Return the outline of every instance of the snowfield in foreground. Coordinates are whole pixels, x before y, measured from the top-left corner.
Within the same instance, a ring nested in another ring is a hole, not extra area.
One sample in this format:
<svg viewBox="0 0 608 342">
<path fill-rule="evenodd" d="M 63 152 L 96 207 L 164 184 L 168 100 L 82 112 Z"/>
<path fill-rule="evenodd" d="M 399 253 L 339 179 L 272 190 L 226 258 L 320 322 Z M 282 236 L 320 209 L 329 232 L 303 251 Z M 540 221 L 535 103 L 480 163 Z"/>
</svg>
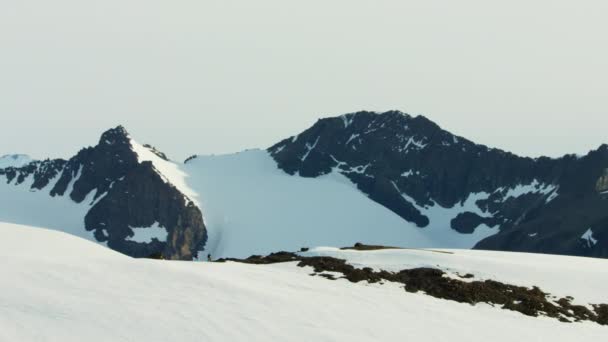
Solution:
<svg viewBox="0 0 608 342">
<path fill-rule="evenodd" d="M 566 324 L 550 318 L 535 318 L 485 305 L 472 306 L 433 298 L 420 293 L 412 294 L 393 284 L 371 285 L 309 276 L 312 270 L 299 268 L 293 263 L 269 265 L 250 265 L 235 263 L 180 262 L 132 259 L 91 242 L 57 231 L 0 223 L 0 256 L 3 260 L 0 275 L 0 341 L 314 341 L 385 341 L 413 339 L 423 341 L 600 341 L 608 334 L 608 328 L 591 322 Z M 438 264 L 445 268 L 467 271 L 483 277 L 497 277 L 526 285 L 535 283 L 549 291 L 571 294 L 577 299 L 597 301 L 602 299 L 601 286 L 607 283 L 606 260 L 476 251 L 455 251 L 451 254 L 412 250 L 361 252 L 319 248 L 308 253 L 343 257 L 354 263 L 372 265 L 376 267 L 428 266 Z"/>
</svg>

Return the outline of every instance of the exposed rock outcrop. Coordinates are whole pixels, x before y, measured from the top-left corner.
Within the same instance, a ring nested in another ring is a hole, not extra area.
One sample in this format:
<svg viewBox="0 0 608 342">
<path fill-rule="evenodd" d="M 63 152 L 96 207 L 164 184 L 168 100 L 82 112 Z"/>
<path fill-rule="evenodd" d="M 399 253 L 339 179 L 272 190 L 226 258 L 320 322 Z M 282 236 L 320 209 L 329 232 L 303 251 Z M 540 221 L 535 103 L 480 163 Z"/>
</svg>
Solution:
<svg viewBox="0 0 608 342">
<path fill-rule="evenodd" d="M 264 256 L 255 255 L 245 259 L 223 259 L 219 262 L 231 261 L 261 265 L 297 261 L 299 267 L 312 267 L 315 273 L 311 274 L 320 276 L 330 280 L 342 278 L 354 283 L 365 281 L 371 283 L 395 282 L 403 284 L 406 291 L 412 293 L 421 292 L 432 297 L 474 305 L 484 303 L 497 306 L 503 309 L 519 312 L 528 316 L 547 316 L 557 319 L 562 322 L 585 321 L 591 321 L 603 325 L 608 325 L 608 304 L 604 303 L 591 305 L 592 309 L 585 306 L 572 304 L 573 297 L 556 299 L 536 286 L 531 288 L 503 283 L 495 280 L 474 280 L 466 281 L 448 277 L 444 271 L 434 268 L 422 268 L 404 269 L 397 272 L 390 272 L 383 270 L 374 270 L 368 267 L 358 268 L 341 259 L 325 256 L 304 256 L 294 253 L 281 251 Z M 373 246 L 369 249 L 359 249 L 366 245 L 358 245 L 354 249 L 363 250 L 383 249 L 382 246 Z M 466 279 L 476 278 L 471 273 L 460 277 Z"/>
<path fill-rule="evenodd" d="M 140 162 L 127 132 L 121 125 L 103 133 L 97 146 L 84 148 L 68 161 L 59 159 L 33 162 L 20 168 L 9 168 L 0 170 L 0 176 L 4 175 L 8 181 L 18 185 L 31 176 L 34 180 L 31 187 L 39 190 L 50 187 L 49 196 L 69 196 L 72 201 L 91 207 L 83 219 L 83 229 L 93 231 L 96 241 L 107 243 L 108 247 L 125 254 L 135 257 L 157 256 L 167 259 L 192 260 L 205 244 L 207 239 L 207 232 L 200 209 L 164 177 L 149 160 Z M 167 232 L 166 239 L 153 238 L 148 241 L 137 241 L 133 239 L 135 233 L 134 228 L 143 229 L 156 225 Z M 154 154 L 165 160 L 166 156 L 160 152 L 149 147 Z M 92 198 L 90 203 L 83 202 L 88 198 Z"/>
<path fill-rule="evenodd" d="M 608 257 L 608 197 L 597 194 L 608 187 L 608 146 L 605 145 L 583 157 L 568 155 L 561 158 L 527 158 L 477 144 L 448 132 L 423 116 L 414 117 L 397 111 L 382 113 L 360 112 L 320 120 L 301 134 L 284 140 L 268 149 L 280 168 L 288 174 L 306 177 L 316 177 L 334 172 L 344 175 L 370 198 L 423 229 L 432 224 L 439 209 L 442 215 L 450 215 L 450 227 L 462 234 L 472 234 L 480 226 L 495 227 L 498 233 L 478 243 L 479 248 Z M 580 237 L 591 226 L 599 242 L 591 247 L 581 241 Z"/>
</svg>

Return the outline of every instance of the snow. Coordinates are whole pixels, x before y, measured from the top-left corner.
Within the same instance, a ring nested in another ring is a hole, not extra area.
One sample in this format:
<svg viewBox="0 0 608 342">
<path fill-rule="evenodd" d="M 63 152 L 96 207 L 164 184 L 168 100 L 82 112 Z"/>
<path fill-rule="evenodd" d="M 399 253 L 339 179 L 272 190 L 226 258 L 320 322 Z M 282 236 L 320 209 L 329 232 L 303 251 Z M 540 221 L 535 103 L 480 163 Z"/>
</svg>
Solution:
<svg viewBox="0 0 608 342">
<path fill-rule="evenodd" d="M 422 140 L 416 140 L 412 137 L 410 137 L 405 145 L 397 150 L 399 150 L 399 152 L 403 152 L 408 150 L 411 145 L 412 147 L 412 145 L 418 148 L 419 149 L 424 149 L 427 145 L 422 142 Z"/>
<path fill-rule="evenodd" d="M 517 198 L 523 195 L 531 193 L 538 193 L 546 195 L 556 190 L 556 185 L 540 183 L 535 179 L 529 184 L 519 184 L 512 188 L 507 189 L 507 193 L 503 197 L 503 202 L 510 198 Z M 546 201 L 547 202 L 551 201 L 548 198 Z M 548 197 L 554 196 L 553 195 Z"/>
<path fill-rule="evenodd" d="M 479 225 L 472 234 L 463 234 L 451 229 L 451 220 L 460 214 L 466 212 L 471 212 L 476 214 L 481 217 L 492 217 L 492 214 L 481 209 L 477 206 L 476 202 L 480 200 L 485 200 L 491 195 L 485 192 L 475 193 L 469 193 L 467 199 L 449 208 L 444 207 L 434 202 L 432 206 L 421 206 L 417 204 L 415 200 L 400 190 L 395 182 L 391 182 L 403 198 L 411 204 L 430 220 L 429 226 L 423 228 L 425 232 L 433 237 L 436 245 L 426 247 L 472 248 L 477 242 L 498 232 L 497 227 L 490 227 L 485 224 Z M 408 245 L 407 247 L 417 247 Z"/>
<path fill-rule="evenodd" d="M 95 241 L 93 233 L 85 230 L 84 217 L 90 208 L 90 204 L 93 200 L 95 192 L 91 191 L 80 204 L 70 199 L 69 195 L 73 189 L 73 185 L 80 175 L 79 171 L 68 185 L 64 196 L 51 197 L 49 193 L 61 176 L 60 174 L 53 178 L 45 188 L 34 191 L 31 187 L 35 177 L 31 174 L 18 186 L 14 180 L 10 185 L 6 183 L 4 178 L 0 176 L 0 222 L 5 222 L 53 229 L 63 231 L 87 239 Z"/>
<path fill-rule="evenodd" d="M 333 172 L 344 174 L 355 173 L 364 175 L 368 177 L 373 177 L 373 176 L 365 174 L 366 170 L 371 166 L 371 162 L 365 165 L 359 165 L 354 167 L 350 166 L 345 162 L 337 160 L 334 156 L 330 154 L 330 157 L 337 165 L 332 168 Z"/>
<path fill-rule="evenodd" d="M 354 167 L 352 167 L 348 170 L 342 170 L 342 172 L 348 173 L 352 173 L 365 174 L 365 171 L 372 165 L 369 163 L 365 165 L 361 165 Z"/>
<path fill-rule="evenodd" d="M 91 191 L 81 203 L 75 203 L 69 196 L 73 188 L 74 183 L 81 177 L 82 165 L 78 170 L 68 185 L 64 196 L 50 197 L 49 192 L 60 178 L 61 174 L 52 179 L 46 187 L 40 190 L 30 189 L 33 182 L 33 175 L 28 176 L 22 184 L 16 185 L 14 180 L 10 185 L 0 178 L 0 222 L 5 222 L 59 230 L 96 242 L 93 232 L 85 229 L 84 219 L 90 208 L 100 201 L 107 193 L 101 194 L 95 199 L 96 191 Z M 196 204 L 198 194 L 187 186 L 185 180 L 187 176 L 181 169 L 181 165 L 163 159 L 133 140 L 130 141 L 134 151 L 138 156 L 139 162 L 146 161 L 151 161 L 158 172 L 166 181 L 172 184 Z M 167 241 L 167 230 L 157 224 L 149 228 L 144 229 L 137 227 L 133 229 L 134 236 L 127 239 L 136 242 L 150 242 L 154 237 L 160 241 Z M 111 182 L 110 189 L 115 184 Z M 99 243 L 106 246 L 105 242 Z"/>
<path fill-rule="evenodd" d="M 593 247 L 597 242 L 597 240 L 593 238 L 593 233 L 590 227 L 581 237 L 581 239 L 585 240 L 589 248 Z"/>
<path fill-rule="evenodd" d="M 307 151 L 305 153 L 301 158 L 301 161 L 305 161 L 309 155 L 311 151 L 315 149 L 317 145 L 320 138 L 320 136 L 318 136 L 313 144 L 306 143 L 306 147 Z"/>
<path fill-rule="evenodd" d="M 359 134 L 351 134 L 351 135 L 347 141 L 346 141 L 345 145 L 347 145 L 353 140 L 359 137 L 361 135 Z"/>
<path fill-rule="evenodd" d="M 329 154 L 330 158 L 337 164 L 335 167 L 336 168 L 341 168 L 343 166 L 347 166 L 349 165 L 345 162 L 337 160 L 332 154 Z"/>
<path fill-rule="evenodd" d="M 546 198 L 545 203 L 547 203 L 551 202 L 551 201 L 559 196 L 558 190 L 557 188 Z"/>
<path fill-rule="evenodd" d="M 351 123 L 352 125 L 353 118 L 354 120 L 354 115 L 350 114 L 340 116 L 341 120 L 342 119 L 344 124 L 344 128 L 348 128 Z"/>
<path fill-rule="evenodd" d="M 422 249 L 381 250 L 364 252 L 352 250 L 342 250 L 331 247 L 318 247 L 301 254 L 307 256 L 330 256 L 346 260 L 355 267 L 369 267 L 391 271 L 421 267 L 429 267 L 440 268 L 447 272 L 464 274 L 471 273 L 479 280 L 492 279 L 517 285 L 530 287 L 535 285 L 552 294 L 560 297 L 573 296 L 576 303 L 583 305 L 594 303 L 606 303 L 608 299 L 605 289 L 605 285 L 608 281 L 608 274 L 605 270 L 608 265 L 608 260 L 604 259 L 527 253 L 469 250 L 445 249 L 434 250 Z"/>
<path fill-rule="evenodd" d="M 11 167 L 16 167 L 16 168 L 24 166 L 28 164 L 33 161 L 28 155 L 20 154 L 15 154 L 11 155 L 5 155 L 0 157 L 0 169 Z"/>
<path fill-rule="evenodd" d="M 190 200 L 200 207 L 198 200 L 198 193 L 187 185 L 187 180 L 188 176 L 182 169 L 182 164 L 175 163 L 171 161 L 167 161 L 161 158 L 144 146 L 131 139 L 130 141 L 133 151 L 137 154 L 139 162 L 147 161 L 151 161 L 154 167 L 165 180 L 167 182 L 174 186 Z"/>
<path fill-rule="evenodd" d="M 283 145 L 277 148 L 276 149 L 273 153 L 273 154 L 277 154 L 284 150 L 284 149 L 286 146 L 287 145 Z"/>
<path fill-rule="evenodd" d="M 106 197 L 109 192 L 113 187 L 116 182 L 117 181 L 112 181 L 105 192 L 98 196 L 96 195 L 97 198 L 93 200 L 90 204 L 91 207 L 96 205 L 96 204 L 104 198 Z M 122 181 L 124 178 L 124 176 L 120 178 L 119 177 L 118 181 Z"/>
<path fill-rule="evenodd" d="M 414 171 L 410 169 L 410 170 L 407 171 L 402 173 L 401 176 L 402 177 L 408 177 L 414 174 Z"/>
<path fill-rule="evenodd" d="M 423 210 L 433 219 L 428 227 L 420 228 L 405 220 L 383 206 L 371 200 L 348 179 L 336 170 L 330 174 L 315 178 L 291 176 L 280 170 L 267 151 L 251 150 L 235 154 L 218 156 L 200 156 L 183 166 L 183 172 L 188 173 L 187 186 L 200 194 L 201 207 L 208 230 L 209 239 L 204 253 L 211 253 L 213 258 L 228 257 L 244 257 L 254 254 L 264 254 L 280 250 L 297 250 L 301 247 L 320 245 L 347 246 L 358 242 L 415 247 L 471 248 L 480 240 L 498 231 L 482 225 L 478 227 L 473 234 L 462 234 L 450 228 L 450 220 L 465 209 L 487 215 L 470 203 L 479 197 L 471 196 L 464 204 L 446 209 L 437 205 Z M 350 168 L 356 172 L 365 172 L 365 166 Z"/>
<path fill-rule="evenodd" d="M 134 234 L 132 237 L 127 237 L 126 240 L 141 243 L 150 243 L 154 239 L 163 242 L 167 242 L 168 232 L 165 227 L 160 226 L 159 222 L 155 222 L 154 224 L 148 227 L 135 227 L 129 226 L 132 230 Z"/>
<path fill-rule="evenodd" d="M 606 338 L 608 328 L 589 322 L 566 324 L 550 318 L 536 318 L 486 305 L 473 306 L 406 292 L 395 284 L 371 285 L 308 276 L 311 270 L 296 267 L 294 263 L 270 265 L 249 265 L 234 263 L 178 262 L 129 258 L 81 239 L 58 232 L 0 223 L 0 257 L 3 261 L 0 274 L 0 289 L 0 341 L 42 341 L 182 341 L 389 341 L 406 340 L 429 341 L 600 341 Z M 493 273 L 506 272 L 505 277 L 525 279 L 526 283 L 544 279 L 542 286 L 552 283 L 578 298 L 584 294 L 574 290 L 583 289 L 593 296 L 606 282 L 606 260 L 546 256 L 522 257 L 508 253 L 469 251 L 453 255 L 425 252 L 407 254 L 407 260 L 380 252 L 349 252 L 360 261 L 378 264 L 391 263 L 433 264 L 451 258 L 456 267 Z M 564 271 L 571 271 L 578 276 L 564 277 Z M 570 284 L 578 285 L 570 292 Z"/>
</svg>

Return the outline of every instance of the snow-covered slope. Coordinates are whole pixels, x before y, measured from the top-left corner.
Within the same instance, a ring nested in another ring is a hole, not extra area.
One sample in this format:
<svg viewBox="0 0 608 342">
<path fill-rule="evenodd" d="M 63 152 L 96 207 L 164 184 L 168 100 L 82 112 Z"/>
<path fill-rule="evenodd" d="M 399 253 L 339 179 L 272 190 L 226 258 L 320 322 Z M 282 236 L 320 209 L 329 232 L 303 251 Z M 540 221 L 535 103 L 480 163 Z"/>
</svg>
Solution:
<svg viewBox="0 0 608 342">
<path fill-rule="evenodd" d="M 184 172 L 190 175 L 185 180 L 190 188 L 197 192 L 209 234 L 209 239 L 205 251 L 215 257 L 244 257 L 254 254 L 264 254 L 279 250 L 296 250 L 304 246 L 326 245 L 345 246 L 361 241 L 367 243 L 413 247 L 471 248 L 478 241 L 497 231 L 486 227 L 480 227 L 471 234 L 462 234 L 450 228 L 449 222 L 462 208 L 435 210 L 433 224 L 422 229 L 406 221 L 385 207 L 371 200 L 348 179 L 337 172 L 316 178 L 307 178 L 289 175 L 278 168 L 276 163 L 265 150 L 249 150 L 241 153 L 216 156 L 200 156 L 184 164 Z"/>
<path fill-rule="evenodd" d="M 11 154 L 13 155 L 8 155 L 0 156 L 0 169 L 10 167 L 21 167 L 33 161 L 28 155 L 20 154 Z"/>
<path fill-rule="evenodd" d="M 378 285 L 354 284 L 342 280 L 332 281 L 308 275 L 312 270 L 299 268 L 293 263 L 259 266 L 234 263 L 200 263 L 160 261 L 130 258 L 84 240 L 59 232 L 0 223 L 0 257 L 3 261 L 0 276 L 0 341 L 166 341 L 379 341 L 405 340 L 434 341 L 602 341 L 608 332 L 608 328 L 589 322 L 566 324 L 550 318 L 535 318 L 485 305 L 472 306 L 433 298 L 420 293 L 412 294 L 393 284 Z M 472 251 L 459 260 L 460 266 L 475 271 L 479 265 L 494 266 L 497 272 L 511 271 L 509 278 L 522 265 L 509 263 L 511 253 L 483 253 Z M 578 290 L 585 291 L 584 283 L 594 288 L 605 282 L 605 265 L 590 263 L 580 264 L 579 258 L 555 258 L 554 263 L 573 269 L 576 264 L 586 271 L 571 276 L 580 279 Z M 375 252 L 349 252 L 360 262 L 376 264 L 407 264 L 410 254 Z M 438 261 L 432 253 L 419 253 L 414 263 L 434 263 Z M 532 256 L 526 260 L 532 266 L 545 267 L 547 262 L 536 263 L 540 256 Z M 579 292 L 572 295 L 580 297 L 584 294 Z"/>
<path fill-rule="evenodd" d="M 4 179 L 0 179 L 0 222 L 14 223 L 58 230 L 91 240 L 96 241 L 92 232 L 85 230 L 84 219 L 93 202 L 94 191 L 90 193 L 81 203 L 77 203 L 68 196 L 59 196 L 51 197 L 50 192 L 61 176 L 61 174 L 56 175 L 44 189 L 31 188 L 34 181 L 34 174 L 27 177 L 21 184 L 17 184 L 17 178 L 7 183 Z M 70 193 L 79 175 L 68 184 L 66 193 Z"/>
<path fill-rule="evenodd" d="M 166 182 L 171 184 L 177 188 L 184 195 L 198 205 L 198 201 L 197 200 L 199 195 L 190 187 L 186 183 L 187 174 L 183 171 L 182 164 L 167 159 L 163 159 L 153 152 L 151 147 L 147 147 L 130 138 L 130 143 L 131 147 L 136 154 L 139 162 L 150 161 L 159 174 Z"/>
<path fill-rule="evenodd" d="M 608 301 L 605 284 L 608 284 L 607 260 L 591 258 L 527 253 L 445 249 L 391 249 L 361 252 L 353 250 L 343 250 L 331 247 L 318 247 L 300 255 L 306 256 L 328 256 L 346 260 L 355 267 L 369 267 L 391 271 L 421 267 L 439 268 L 451 274 L 474 274 L 477 280 L 491 279 L 527 287 L 538 286 L 553 295 L 560 297 L 574 296 L 576 304 L 587 305 L 591 303 L 603 303 Z"/>
<path fill-rule="evenodd" d="M 0 169 L 0 221 L 56 229 L 94 241 L 131 256 L 138 257 L 160 256 L 173 259 L 191 260 L 206 242 L 206 232 L 201 214 L 195 202 L 195 193 L 185 186 L 183 180 L 186 175 L 181 172 L 178 164 L 168 161 L 164 154 L 148 146 L 133 141 L 121 125 L 103 133 L 97 146 L 84 148 L 68 160 L 57 159 L 32 162 L 21 168 L 15 167 Z"/>
</svg>

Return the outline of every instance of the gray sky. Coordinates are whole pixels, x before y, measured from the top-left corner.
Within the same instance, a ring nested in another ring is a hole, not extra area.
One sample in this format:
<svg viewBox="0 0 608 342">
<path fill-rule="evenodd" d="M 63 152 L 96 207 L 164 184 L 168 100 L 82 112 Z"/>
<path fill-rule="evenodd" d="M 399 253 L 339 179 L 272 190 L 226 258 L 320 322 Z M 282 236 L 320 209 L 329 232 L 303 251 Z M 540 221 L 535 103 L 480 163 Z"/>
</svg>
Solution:
<svg viewBox="0 0 608 342">
<path fill-rule="evenodd" d="M 608 1 L 514 0 L 510 1 L 466 0 L 455 1 L 321 0 L 294 1 L 286 0 L 113 0 L 95 1 L 73 0 L 0 0 L 0 154 L 22 152 L 37 157 L 69 156 L 85 145 L 94 144 L 103 130 L 123 123 L 138 141 L 152 143 L 179 161 L 190 154 L 231 152 L 251 147 L 266 147 L 311 125 L 317 118 L 361 110 L 397 109 L 413 114 L 423 114 L 449 130 L 478 142 L 526 155 L 581 153 L 608 141 L 608 19 Z"/>
</svg>

